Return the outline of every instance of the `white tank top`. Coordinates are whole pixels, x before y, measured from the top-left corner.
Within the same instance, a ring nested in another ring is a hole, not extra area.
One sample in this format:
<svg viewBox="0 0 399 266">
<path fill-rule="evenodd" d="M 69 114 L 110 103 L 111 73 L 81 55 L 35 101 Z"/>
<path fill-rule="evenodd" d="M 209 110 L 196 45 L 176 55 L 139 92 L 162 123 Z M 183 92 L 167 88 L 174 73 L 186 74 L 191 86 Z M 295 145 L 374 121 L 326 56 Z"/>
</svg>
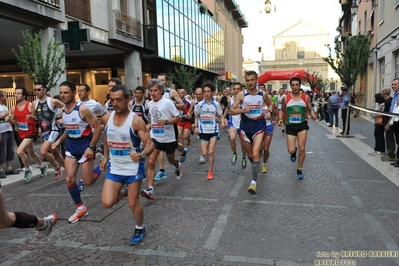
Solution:
<svg viewBox="0 0 399 266">
<path fill-rule="evenodd" d="M 129 112 L 129 114 L 122 126 L 115 126 L 113 120 L 115 112 L 113 111 L 110 116 L 107 124 L 105 130 L 107 136 L 107 140 L 109 147 L 109 155 L 110 159 L 109 170 L 111 174 L 126 176 L 144 175 L 144 161 L 142 160 L 137 163 L 133 162 L 130 157 L 130 152 L 141 152 L 140 147 L 140 143 L 141 141 L 139 137 L 135 135 L 132 125 L 133 119 L 135 115 L 133 112 Z"/>
</svg>

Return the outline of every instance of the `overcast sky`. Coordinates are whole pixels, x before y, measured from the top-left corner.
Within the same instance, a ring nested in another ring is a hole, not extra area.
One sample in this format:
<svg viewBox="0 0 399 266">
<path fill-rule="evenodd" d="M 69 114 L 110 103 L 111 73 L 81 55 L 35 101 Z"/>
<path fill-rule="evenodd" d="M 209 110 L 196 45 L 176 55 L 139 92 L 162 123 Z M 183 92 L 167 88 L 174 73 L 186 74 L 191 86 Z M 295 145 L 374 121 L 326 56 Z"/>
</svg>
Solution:
<svg viewBox="0 0 399 266">
<path fill-rule="evenodd" d="M 334 38 L 337 34 L 336 30 L 341 12 L 341 6 L 338 0 L 271 0 L 272 4 L 272 13 L 266 15 L 265 10 L 264 0 L 236 0 L 236 2 L 247 21 L 249 26 L 241 30 L 244 36 L 243 52 L 244 60 L 250 58 L 254 61 L 262 59 L 261 58 L 257 47 L 262 46 L 262 51 L 269 60 L 273 53 L 274 48 L 272 44 L 272 36 L 275 35 L 296 23 L 301 19 L 325 31 L 330 33 L 331 45 L 334 43 Z M 329 52 L 326 47 L 326 54 Z"/>
</svg>

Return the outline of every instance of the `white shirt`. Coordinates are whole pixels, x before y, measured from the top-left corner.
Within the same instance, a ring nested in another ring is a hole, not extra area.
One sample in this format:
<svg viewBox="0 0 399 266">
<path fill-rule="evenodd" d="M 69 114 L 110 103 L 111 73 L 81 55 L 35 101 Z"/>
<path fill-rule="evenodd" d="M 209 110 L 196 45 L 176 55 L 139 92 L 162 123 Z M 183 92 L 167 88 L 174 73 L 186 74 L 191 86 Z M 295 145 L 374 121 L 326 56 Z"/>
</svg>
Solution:
<svg viewBox="0 0 399 266">
<path fill-rule="evenodd" d="M 200 133 L 210 134 L 211 133 L 218 133 L 219 131 L 219 125 L 217 121 L 217 116 L 215 115 L 222 115 L 223 111 L 218 101 L 212 99 L 211 103 L 209 103 L 205 100 L 204 100 L 200 102 L 196 105 L 194 110 L 195 114 L 198 118 L 198 128 Z"/>
<path fill-rule="evenodd" d="M 148 114 L 151 119 L 151 128 L 150 137 L 161 143 L 170 143 L 176 141 L 174 126 L 172 124 L 161 126 L 158 124 L 158 120 L 161 119 L 167 120 L 180 115 L 179 111 L 177 109 L 172 101 L 168 99 L 163 97 L 163 98 L 155 103 L 152 99 L 148 104 Z"/>
<path fill-rule="evenodd" d="M 90 99 L 89 100 L 84 102 L 80 100 L 77 101 L 77 104 L 82 104 L 89 108 L 92 112 L 93 114 L 97 116 L 101 116 L 108 112 L 106 110 L 100 103 L 99 103 L 94 100 Z"/>
<path fill-rule="evenodd" d="M 4 133 L 8 131 L 13 131 L 11 124 L 9 122 L 5 122 L 5 118 L 1 119 L 0 120 L 0 133 Z M 9 110 L 8 109 L 6 105 L 0 104 L 0 115 L 1 115 Z"/>
</svg>

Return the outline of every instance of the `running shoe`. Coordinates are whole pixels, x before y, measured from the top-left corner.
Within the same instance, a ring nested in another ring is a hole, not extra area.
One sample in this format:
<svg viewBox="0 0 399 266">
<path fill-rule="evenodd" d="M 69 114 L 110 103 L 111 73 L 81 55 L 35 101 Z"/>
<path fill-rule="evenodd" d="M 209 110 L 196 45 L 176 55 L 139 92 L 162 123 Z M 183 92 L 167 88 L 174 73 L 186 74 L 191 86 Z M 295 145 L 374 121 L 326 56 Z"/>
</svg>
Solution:
<svg viewBox="0 0 399 266">
<path fill-rule="evenodd" d="M 302 170 L 297 169 L 297 179 L 302 180 L 304 177 L 303 172 L 302 174 Z"/>
<path fill-rule="evenodd" d="M 214 176 L 212 171 L 208 171 L 207 176 L 207 180 L 211 180 L 215 177 Z"/>
<path fill-rule="evenodd" d="M 267 173 L 268 170 L 266 165 L 264 164 L 262 164 L 261 171 L 263 173 Z"/>
<path fill-rule="evenodd" d="M 291 154 L 290 157 L 291 161 L 294 162 L 296 161 L 296 159 L 297 147 L 295 153 Z"/>
<path fill-rule="evenodd" d="M 287 132 L 286 131 L 283 127 L 282 132 L 283 133 Z"/>
<path fill-rule="evenodd" d="M 180 180 L 183 176 L 182 164 L 180 162 L 179 164 L 179 168 L 175 170 L 176 178 L 178 180 Z"/>
<path fill-rule="evenodd" d="M 62 176 L 62 169 L 59 165 L 59 168 L 55 170 L 55 175 L 54 179 L 57 180 L 59 180 Z"/>
<path fill-rule="evenodd" d="M 241 164 L 242 169 L 245 169 L 247 166 L 247 162 L 246 158 L 243 158 Z"/>
<path fill-rule="evenodd" d="M 80 179 L 78 183 L 78 187 L 79 191 L 81 191 L 85 190 L 85 185 L 82 179 Z"/>
<path fill-rule="evenodd" d="M 205 164 L 206 159 L 205 158 L 205 157 L 201 155 L 200 159 L 199 160 L 200 165 L 201 164 Z"/>
<path fill-rule="evenodd" d="M 44 163 L 43 168 L 40 168 L 41 173 L 40 176 L 41 177 L 45 177 L 47 176 L 48 166 L 49 165 L 45 164 Z"/>
<path fill-rule="evenodd" d="M 168 177 L 167 176 L 165 172 L 162 172 L 160 170 L 154 178 L 155 181 L 159 181 L 164 179 Z"/>
<path fill-rule="evenodd" d="M 237 154 L 233 153 L 231 160 L 231 164 L 234 165 L 236 164 L 237 158 Z"/>
<path fill-rule="evenodd" d="M 191 138 L 190 138 L 187 140 L 187 144 L 188 146 L 191 145 Z"/>
<path fill-rule="evenodd" d="M 152 188 L 149 188 L 142 190 L 140 194 L 141 196 L 146 198 L 150 200 L 154 200 L 154 195 L 153 190 Z"/>
<path fill-rule="evenodd" d="M 256 191 L 257 187 L 256 188 L 256 183 L 251 183 L 249 187 L 248 188 L 248 192 L 252 195 L 256 195 Z"/>
<path fill-rule="evenodd" d="M 135 228 L 135 232 L 133 236 L 130 241 L 131 246 L 132 245 L 136 245 L 143 241 L 143 239 L 145 235 L 145 227 L 142 229 Z"/>
<path fill-rule="evenodd" d="M 49 235 L 54 227 L 58 220 L 58 218 L 56 214 L 52 214 L 45 217 L 44 216 L 44 221 L 46 224 L 47 226 L 45 227 L 47 228 L 41 229 L 36 228 L 38 232 L 37 238 L 40 239 L 42 239 Z"/>
<path fill-rule="evenodd" d="M 180 163 L 184 163 L 186 160 L 186 156 L 188 152 L 188 148 L 184 148 L 184 152 L 181 154 L 180 155 L 179 161 Z"/>
<path fill-rule="evenodd" d="M 220 140 L 221 135 L 220 132 L 218 132 L 217 137 L 217 141 Z"/>
<path fill-rule="evenodd" d="M 29 182 L 31 180 L 32 176 L 32 170 L 30 167 L 28 170 L 24 170 L 24 176 L 23 181 L 25 182 Z"/>
<path fill-rule="evenodd" d="M 88 214 L 88 212 L 86 207 L 84 205 L 83 208 L 78 208 L 75 212 L 70 218 L 69 216 L 68 223 L 74 223 L 78 222 L 81 217 L 89 215 Z"/>
</svg>

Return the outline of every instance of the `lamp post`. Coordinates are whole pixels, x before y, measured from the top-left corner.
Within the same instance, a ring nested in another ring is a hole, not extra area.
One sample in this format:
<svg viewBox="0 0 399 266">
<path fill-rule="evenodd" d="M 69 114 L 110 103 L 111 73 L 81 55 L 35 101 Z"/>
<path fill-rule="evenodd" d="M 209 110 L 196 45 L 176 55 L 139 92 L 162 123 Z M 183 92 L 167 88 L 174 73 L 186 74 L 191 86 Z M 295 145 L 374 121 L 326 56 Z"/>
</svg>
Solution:
<svg viewBox="0 0 399 266">
<path fill-rule="evenodd" d="M 272 8 L 271 7 L 272 4 L 270 0 L 265 0 L 265 13 L 267 14 L 271 13 Z"/>
<path fill-rule="evenodd" d="M 356 16 L 358 9 L 358 5 L 356 4 L 356 0 L 353 0 L 351 8 L 351 13 L 353 17 Z"/>
</svg>

